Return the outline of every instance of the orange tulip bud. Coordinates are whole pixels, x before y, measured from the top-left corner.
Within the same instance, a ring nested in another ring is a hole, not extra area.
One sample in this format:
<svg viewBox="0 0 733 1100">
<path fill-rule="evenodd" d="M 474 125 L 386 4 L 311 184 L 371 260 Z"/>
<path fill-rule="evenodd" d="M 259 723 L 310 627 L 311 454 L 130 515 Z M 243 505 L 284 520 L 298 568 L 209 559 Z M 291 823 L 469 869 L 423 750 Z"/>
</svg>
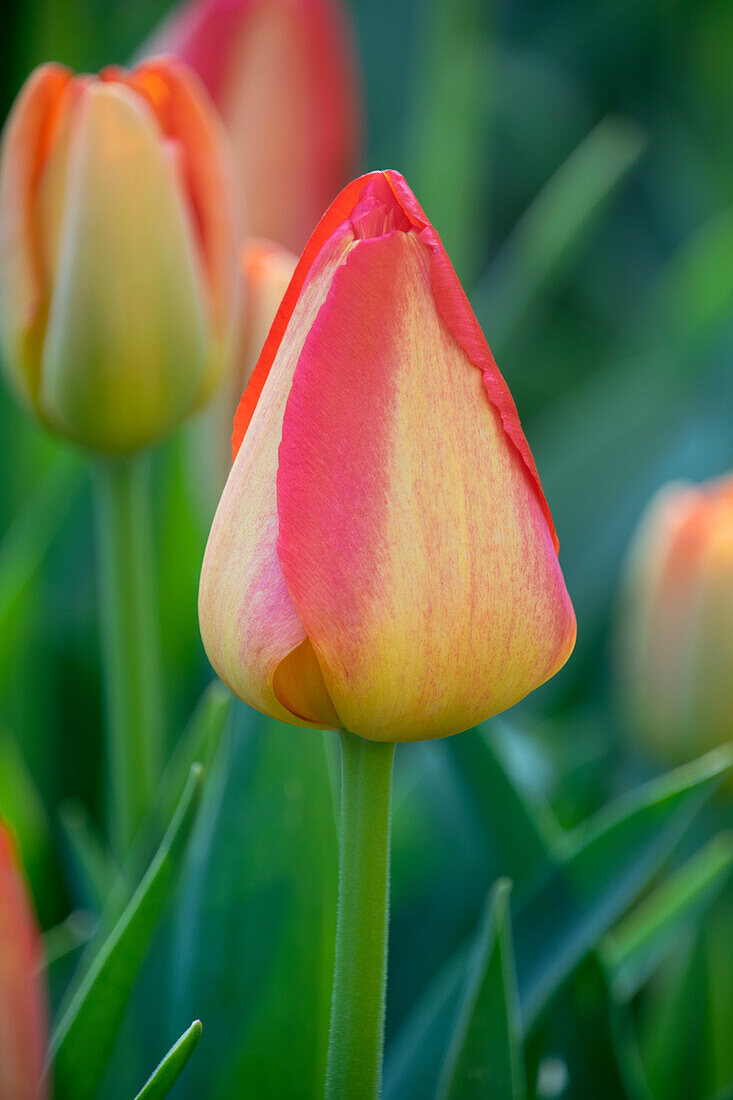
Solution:
<svg viewBox="0 0 733 1100">
<path fill-rule="evenodd" d="M 319 217 L 355 169 L 358 136 L 355 64 L 348 31 L 336 0 L 193 0 L 179 9 L 154 38 L 153 48 L 177 55 L 197 71 L 217 104 L 234 148 L 240 186 L 242 224 L 249 236 L 269 238 L 299 253 Z"/>
<path fill-rule="evenodd" d="M 46 1056 L 47 1028 L 47 1009 L 44 985 L 39 971 L 42 955 L 36 922 L 21 873 L 18 869 L 13 842 L 5 826 L 0 821 L 0 1100 L 43 1100 L 47 1094 L 47 1084 L 42 1079 Z"/>
<path fill-rule="evenodd" d="M 629 554 L 620 631 L 620 658 L 625 696 L 635 728 L 662 760 L 682 763 L 733 738 L 733 475 L 698 486 L 679 482 L 665 487 L 649 504 Z"/>
<path fill-rule="evenodd" d="M 200 84 L 177 60 L 154 60 L 130 72 L 107 69 L 97 78 L 75 75 L 58 65 L 44 65 L 31 75 L 15 104 L 4 131 L 0 161 L 0 317 L 5 365 L 13 387 L 49 428 L 91 449 L 113 453 L 132 451 L 161 437 L 210 394 L 224 367 L 231 346 L 236 302 L 236 267 L 233 188 L 223 132 Z"/>
<path fill-rule="evenodd" d="M 516 409 L 436 232 L 399 173 L 371 173 L 348 186 L 325 214 L 298 264 L 240 406 L 234 436 L 236 458 L 214 520 L 203 565 L 199 604 L 202 637 L 212 665 L 231 689 L 257 709 L 293 724 L 345 728 L 368 739 L 395 741 L 448 736 L 512 705 L 559 670 L 575 644 L 575 618 L 559 566 L 553 525 Z"/>
</svg>

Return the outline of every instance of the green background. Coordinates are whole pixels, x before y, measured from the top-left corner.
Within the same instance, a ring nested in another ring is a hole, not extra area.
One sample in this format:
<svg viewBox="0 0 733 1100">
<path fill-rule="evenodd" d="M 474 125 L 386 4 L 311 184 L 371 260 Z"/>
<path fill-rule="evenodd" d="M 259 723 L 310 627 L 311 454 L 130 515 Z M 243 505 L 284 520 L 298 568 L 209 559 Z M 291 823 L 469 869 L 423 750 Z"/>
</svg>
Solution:
<svg viewBox="0 0 733 1100">
<path fill-rule="evenodd" d="M 715 476 L 733 466 L 731 355 L 733 351 L 733 5 L 722 0 L 506 0 L 353 0 L 351 6 L 364 92 L 363 169 L 395 167 L 404 173 L 445 242 L 519 408 L 561 539 L 561 562 L 578 617 L 578 647 L 563 672 L 494 727 L 509 774 L 531 804 L 539 800 L 569 830 L 605 803 L 663 770 L 636 741 L 617 691 L 613 655 L 615 611 L 624 549 L 647 499 L 667 479 Z M 105 1091 L 111 1097 L 129 1097 L 194 1015 L 204 1019 L 204 1036 L 175 1096 L 318 1096 L 327 1021 L 336 856 L 330 786 L 317 735 L 270 725 L 239 705 L 215 760 L 181 888 L 146 965 Z M 81 457 L 62 451 L 20 412 L 3 386 L 0 404 L 0 802 L 19 835 L 42 926 L 53 930 L 72 909 L 95 910 L 63 819 L 104 830 L 101 699 L 90 488 Z M 399 747 L 396 776 L 388 1043 L 403 1042 L 411 1006 L 476 923 L 482 901 L 498 873 L 522 878 L 491 779 L 473 790 L 471 761 L 453 743 Z M 682 922 L 623 1026 L 637 1025 L 651 1094 L 660 1100 L 722 1096 L 733 1083 L 731 982 L 730 901 L 724 890 L 704 916 Z M 153 457 L 168 734 L 171 749 L 211 675 L 198 638 L 195 596 L 205 537 L 184 432 Z M 6 10 L 0 44 L 0 101 L 5 112 L 32 66 L 51 58 L 88 71 L 131 57 L 168 5 L 157 0 L 26 0 Z M 560 993 L 556 1010 L 536 1029 L 526 1051 L 530 1094 L 540 1097 L 638 1096 L 607 1067 L 620 1059 L 596 1018 L 608 1005 L 591 960 Z M 730 823 L 730 797 L 719 796 L 681 843 L 672 865 Z M 73 951 L 49 970 L 54 1004 L 72 970 Z M 569 1082 L 553 1093 L 552 1065 L 569 1067 Z"/>
</svg>

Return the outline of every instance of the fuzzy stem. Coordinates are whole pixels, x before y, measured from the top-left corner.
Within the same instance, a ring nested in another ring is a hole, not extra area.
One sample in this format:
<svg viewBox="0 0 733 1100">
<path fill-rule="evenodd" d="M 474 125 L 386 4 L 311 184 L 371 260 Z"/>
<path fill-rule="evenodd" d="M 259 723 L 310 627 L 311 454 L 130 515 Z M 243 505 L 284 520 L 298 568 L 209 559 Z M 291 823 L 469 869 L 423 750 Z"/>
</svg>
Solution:
<svg viewBox="0 0 733 1100">
<path fill-rule="evenodd" d="M 366 740 L 343 730 L 341 734 L 342 756 L 339 889 L 335 963 L 326 1090 L 326 1100 L 375 1100 L 380 1096 L 382 1067 L 386 987 L 389 897 L 390 808 L 394 744 Z"/>
</svg>

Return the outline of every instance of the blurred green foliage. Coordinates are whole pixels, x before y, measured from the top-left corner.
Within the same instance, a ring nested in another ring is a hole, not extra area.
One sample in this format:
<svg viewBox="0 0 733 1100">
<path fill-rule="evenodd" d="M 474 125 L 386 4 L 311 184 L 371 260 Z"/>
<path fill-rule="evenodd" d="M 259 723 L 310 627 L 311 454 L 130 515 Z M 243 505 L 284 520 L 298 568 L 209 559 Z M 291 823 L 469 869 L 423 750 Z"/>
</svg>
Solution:
<svg viewBox="0 0 733 1100">
<path fill-rule="evenodd" d="M 733 1088 L 733 889 L 730 883 L 731 786 L 708 801 L 704 765 L 677 786 L 628 795 L 655 772 L 626 725 L 615 695 L 612 653 L 614 604 L 625 546 L 645 501 L 669 477 L 703 478 L 733 467 L 731 354 L 733 349 L 733 4 L 714 0 L 351 0 L 367 105 L 363 166 L 403 170 L 445 240 L 516 399 L 560 535 L 562 567 L 578 614 L 578 649 L 560 675 L 503 721 L 447 744 L 399 746 L 396 775 L 387 1064 L 388 1096 L 433 1096 L 440 1071 L 421 1050 L 427 1034 L 434 1063 L 454 1033 L 453 1074 L 473 1055 L 470 1007 L 483 997 L 495 1020 L 503 1003 L 465 963 L 487 894 L 498 875 L 510 876 L 529 1097 L 703 1100 Z M 145 965 L 104 1088 L 109 1100 L 127 1100 L 195 1015 L 204 1019 L 203 1039 L 173 1096 L 316 1097 L 325 1054 L 335 895 L 336 843 L 331 791 L 332 760 L 319 735 L 274 726 L 237 705 L 231 729 L 182 753 L 165 808 L 175 805 L 190 761 L 208 752 L 206 793 L 186 866 Z M 119 873 L 117 920 L 171 820 L 161 812 L 133 869 L 99 865 L 104 829 L 101 692 L 90 489 L 84 465 L 28 422 L 3 389 L 0 393 L 0 653 L 0 804 L 18 834 L 42 924 L 62 947 L 48 969 L 56 1007 L 86 938 L 66 923 L 70 911 L 89 910 Z M 198 640 L 195 592 L 206 533 L 191 480 L 184 429 L 154 460 L 168 744 L 171 751 L 211 676 Z M 24 0 L 5 11 L 0 88 L 4 112 L 33 65 L 50 58 L 89 70 L 128 59 L 168 6 L 165 0 Z M 484 971 L 507 974 L 494 957 L 506 918 L 506 901 L 482 929 Z M 617 796 L 615 818 L 580 824 Z M 463 1009 L 457 1026 L 450 1009 L 464 981 Z M 415 1063 L 422 1074 L 410 1093 L 405 1084 Z"/>
</svg>

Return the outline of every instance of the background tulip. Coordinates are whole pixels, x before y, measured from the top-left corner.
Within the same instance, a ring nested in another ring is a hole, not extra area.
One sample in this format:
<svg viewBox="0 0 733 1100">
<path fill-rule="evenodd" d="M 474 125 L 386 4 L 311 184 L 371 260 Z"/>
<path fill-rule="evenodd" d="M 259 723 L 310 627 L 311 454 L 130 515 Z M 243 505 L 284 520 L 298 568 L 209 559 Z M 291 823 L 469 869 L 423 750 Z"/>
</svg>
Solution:
<svg viewBox="0 0 733 1100">
<path fill-rule="evenodd" d="M 273 242 L 259 239 L 247 239 L 240 251 L 241 298 L 240 321 L 236 352 L 232 366 L 214 398 L 193 431 L 193 445 L 190 449 L 190 472 L 192 488 L 202 500 L 207 527 L 230 469 L 232 460 L 230 437 L 231 424 L 243 391 L 257 362 L 272 323 L 296 265 L 297 256 Z"/>
<path fill-rule="evenodd" d="M 217 511 L 204 560 L 200 593 L 200 621 L 205 648 L 217 672 L 238 695 L 265 712 L 296 724 L 347 728 L 371 740 L 411 740 L 451 735 L 515 703 L 563 665 L 574 645 L 575 619 L 560 571 L 552 520 L 512 401 L 437 235 L 401 176 L 390 171 L 365 177 L 348 186 L 324 216 L 300 261 L 240 407 L 235 425 L 235 462 Z"/>
<path fill-rule="evenodd" d="M 179 56 L 198 72 L 220 111 L 234 148 L 240 188 L 242 225 L 250 236 L 269 238 L 299 253 L 324 209 L 354 171 L 358 142 L 358 129 L 355 63 L 347 26 L 337 0 L 194 0 L 182 6 L 152 39 L 151 48 Z"/>
<path fill-rule="evenodd" d="M 733 740 L 733 498 L 733 477 L 729 476 L 697 486 L 684 483 L 669 484 L 652 501 L 643 517 L 629 557 L 622 615 L 620 656 L 626 702 L 636 729 L 659 757 L 681 763 L 708 749 Z"/>
<path fill-rule="evenodd" d="M 47 1094 L 47 1086 L 41 1082 L 46 1056 L 47 1022 L 45 996 L 42 976 L 39 972 L 43 960 L 36 921 L 17 862 L 13 841 L 6 827 L 0 821 L 0 1100 L 42 1100 Z"/>
<path fill-rule="evenodd" d="M 154 60 L 128 73 L 118 69 L 104 70 L 98 78 L 76 75 L 56 64 L 36 69 L 25 85 L 5 126 L 0 167 L 0 316 L 5 364 L 13 387 L 48 427 L 95 451 L 117 453 L 139 449 L 164 434 L 210 394 L 222 372 L 231 344 L 235 306 L 235 238 L 231 178 L 223 134 L 198 80 L 176 60 Z"/>
</svg>

